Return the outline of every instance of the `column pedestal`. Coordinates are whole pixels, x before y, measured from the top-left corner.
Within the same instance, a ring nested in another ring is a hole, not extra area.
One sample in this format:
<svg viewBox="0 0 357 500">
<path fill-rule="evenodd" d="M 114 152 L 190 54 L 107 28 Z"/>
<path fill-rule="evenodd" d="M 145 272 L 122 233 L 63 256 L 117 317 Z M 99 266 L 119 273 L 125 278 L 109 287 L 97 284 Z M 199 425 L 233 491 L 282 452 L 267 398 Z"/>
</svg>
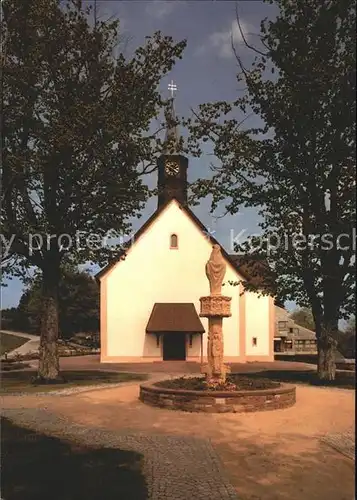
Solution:
<svg viewBox="0 0 357 500">
<path fill-rule="evenodd" d="M 221 384 L 226 381 L 226 375 L 230 370 L 228 366 L 224 364 L 223 317 L 231 317 L 230 307 L 231 297 L 210 294 L 212 295 L 200 298 L 201 307 L 200 316 L 208 318 L 208 338 L 207 353 L 208 363 L 201 367 L 201 372 L 206 374 L 206 379 L 208 383 Z"/>
</svg>

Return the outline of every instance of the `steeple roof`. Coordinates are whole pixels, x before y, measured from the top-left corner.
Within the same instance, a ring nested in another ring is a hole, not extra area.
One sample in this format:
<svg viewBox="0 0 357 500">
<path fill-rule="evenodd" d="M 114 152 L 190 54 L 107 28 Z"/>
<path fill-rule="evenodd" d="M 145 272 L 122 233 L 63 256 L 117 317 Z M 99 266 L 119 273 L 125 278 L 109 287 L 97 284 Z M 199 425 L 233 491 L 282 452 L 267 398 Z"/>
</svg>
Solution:
<svg viewBox="0 0 357 500">
<path fill-rule="evenodd" d="M 166 131 L 163 150 L 162 154 L 166 155 L 175 154 L 179 154 L 179 149 L 180 137 L 177 123 L 177 119 L 175 111 L 174 100 L 173 96 L 170 100 L 169 108 L 166 115 Z"/>
</svg>

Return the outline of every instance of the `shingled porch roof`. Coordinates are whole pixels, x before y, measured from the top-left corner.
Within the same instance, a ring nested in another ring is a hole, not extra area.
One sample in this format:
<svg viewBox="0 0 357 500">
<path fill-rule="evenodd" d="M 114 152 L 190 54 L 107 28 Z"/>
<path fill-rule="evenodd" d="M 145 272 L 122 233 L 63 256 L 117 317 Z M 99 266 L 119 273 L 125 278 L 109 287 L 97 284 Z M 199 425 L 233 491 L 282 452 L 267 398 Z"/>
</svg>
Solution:
<svg viewBox="0 0 357 500">
<path fill-rule="evenodd" d="M 146 328 L 147 333 L 171 333 L 175 332 L 194 333 L 204 333 L 205 331 L 197 312 L 193 303 L 155 303 Z"/>
</svg>

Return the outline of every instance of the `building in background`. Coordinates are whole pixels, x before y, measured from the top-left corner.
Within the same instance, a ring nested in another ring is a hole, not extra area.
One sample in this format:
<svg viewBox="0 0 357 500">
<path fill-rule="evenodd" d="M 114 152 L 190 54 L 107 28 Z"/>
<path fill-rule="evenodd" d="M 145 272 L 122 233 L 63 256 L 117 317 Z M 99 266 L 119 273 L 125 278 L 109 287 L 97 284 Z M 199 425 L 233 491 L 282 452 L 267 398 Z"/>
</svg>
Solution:
<svg viewBox="0 0 357 500">
<path fill-rule="evenodd" d="M 276 322 L 274 340 L 274 353 L 289 353 L 294 354 L 296 353 L 317 354 L 317 345 L 315 332 L 299 325 L 292 319 L 291 319 L 288 311 L 281 307 L 275 306 L 275 312 Z"/>
</svg>

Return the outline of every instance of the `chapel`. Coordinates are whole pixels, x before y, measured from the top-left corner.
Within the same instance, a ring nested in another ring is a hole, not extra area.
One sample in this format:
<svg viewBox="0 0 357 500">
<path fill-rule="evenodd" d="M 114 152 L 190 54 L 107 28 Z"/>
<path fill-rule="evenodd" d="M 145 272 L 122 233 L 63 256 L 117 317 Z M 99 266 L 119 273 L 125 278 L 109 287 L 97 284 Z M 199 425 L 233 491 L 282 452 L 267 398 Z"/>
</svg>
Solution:
<svg viewBox="0 0 357 500">
<path fill-rule="evenodd" d="M 207 358 L 207 318 L 199 317 L 200 297 L 208 295 L 209 291 L 205 268 L 214 244 L 219 244 L 187 205 L 187 172 L 189 164 L 188 158 L 179 152 L 179 135 L 176 123 L 173 97 L 167 122 L 165 146 L 158 160 L 158 204 L 156 210 L 136 233 L 123 253 L 99 272 L 97 276 L 100 283 L 100 326 L 101 362 L 177 361 L 188 361 L 205 362 Z M 223 291 L 224 295 L 231 297 L 231 317 L 225 318 L 223 328 L 224 358 L 227 362 L 274 361 L 275 308 L 273 296 L 260 294 L 245 290 L 242 283 L 253 279 L 239 255 L 229 255 L 222 247 L 222 253 L 226 266 Z"/>
</svg>

